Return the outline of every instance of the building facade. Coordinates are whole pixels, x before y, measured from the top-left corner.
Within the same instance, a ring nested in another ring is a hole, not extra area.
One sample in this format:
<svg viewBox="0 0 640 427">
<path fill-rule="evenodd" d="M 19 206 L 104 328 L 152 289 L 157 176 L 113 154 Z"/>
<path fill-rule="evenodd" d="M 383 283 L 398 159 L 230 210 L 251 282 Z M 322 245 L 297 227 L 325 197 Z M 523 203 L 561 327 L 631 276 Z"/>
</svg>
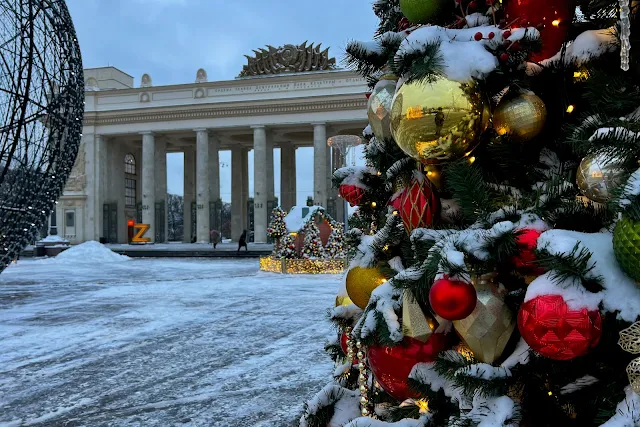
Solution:
<svg viewBox="0 0 640 427">
<path fill-rule="evenodd" d="M 184 152 L 184 217 L 185 241 L 209 242 L 209 230 L 219 227 L 220 191 L 219 150 L 231 150 L 232 196 L 232 238 L 237 239 L 245 228 L 253 230 L 255 242 L 265 242 L 270 209 L 279 204 L 286 210 L 296 203 L 296 175 L 295 152 L 298 147 L 313 146 L 314 168 L 314 203 L 323 206 L 336 204 L 335 215 L 340 219 L 342 206 L 330 182 L 332 170 L 342 164 L 339 154 L 327 147 L 327 138 L 336 135 L 360 134 L 366 125 L 367 83 L 353 72 L 332 69 L 327 64 L 313 65 L 300 72 L 283 68 L 266 71 L 251 57 L 241 77 L 234 80 L 209 82 L 205 70 L 198 70 L 194 83 L 153 87 L 151 76 L 142 75 L 140 87 L 134 87 L 133 77 L 113 67 L 85 69 L 86 103 L 82 141 L 77 160 L 57 209 L 58 233 L 74 243 L 95 240 L 112 243 L 127 243 L 127 221 L 132 220 L 151 225 L 146 235 L 154 242 L 167 241 L 167 176 L 166 153 Z M 249 200 L 248 152 L 254 149 L 254 198 Z M 280 147 L 281 177 L 274 177 L 274 147 Z M 275 178 L 281 181 L 281 200 L 276 201 L 274 191 Z"/>
</svg>

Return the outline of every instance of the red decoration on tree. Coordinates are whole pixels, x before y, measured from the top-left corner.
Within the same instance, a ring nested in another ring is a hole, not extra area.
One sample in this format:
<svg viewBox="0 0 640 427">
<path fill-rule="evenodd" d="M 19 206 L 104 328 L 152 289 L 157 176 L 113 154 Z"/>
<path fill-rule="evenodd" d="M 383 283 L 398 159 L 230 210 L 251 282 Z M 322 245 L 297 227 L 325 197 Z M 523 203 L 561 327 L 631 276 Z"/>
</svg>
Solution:
<svg viewBox="0 0 640 427">
<path fill-rule="evenodd" d="M 534 265 L 536 258 L 534 252 L 537 246 L 537 243 L 542 231 L 531 229 L 523 229 L 516 239 L 519 251 L 519 254 L 513 258 L 513 262 L 518 269 L 522 272 L 530 274 L 539 275 L 543 274 L 545 270 Z"/>
<path fill-rule="evenodd" d="M 566 39 L 567 33 L 574 16 L 575 10 L 575 4 L 569 0 L 511 0 L 506 3 L 505 12 L 508 23 L 519 18 L 520 26 L 537 27 L 542 24 L 540 31 L 541 50 L 530 57 L 534 61 L 540 61 L 551 57 L 559 52 Z"/>
<path fill-rule="evenodd" d="M 365 95 L 367 100 L 369 100 L 370 96 L 371 96 L 372 92 L 367 92 Z"/>
<path fill-rule="evenodd" d="M 518 327 L 523 338 L 532 349 L 545 357 L 556 360 L 568 360 L 584 355 L 599 342 L 602 332 L 602 320 L 599 310 L 590 311 L 585 308 L 574 310 L 569 309 L 562 295 L 543 295 L 526 302 L 522 305 L 518 314 Z"/>
<path fill-rule="evenodd" d="M 417 228 L 426 228 L 432 225 L 439 215 L 441 206 L 439 199 L 436 195 L 431 182 L 424 175 L 420 175 L 412 180 L 411 185 L 402 194 L 400 198 L 400 213 L 406 230 L 410 233 Z"/>
<path fill-rule="evenodd" d="M 434 361 L 438 354 L 449 346 L 446 334 L 434 333 L 425 343 L 407 336 L 398 346 L 390 347 L 371 346 L 367 351 L 367 358 L 369 366 L 378 382 L 384 391 L 399 401 L 403 401 L 408 398 L 417 398 L 417 394 L 410 389 L 407 382 L 410 372 L 416 363 L 425 363 Z"/>
<path fill-rule="evenodd" d="M 398 23 L 398 31 L 402 31 L 406 30 L 411 27 L 411 22 L 405 17 L 403 17 Z"/>
<path fill-rule="evenodd" d="M 345 333 L 341 333 L 340 336 L 340 345 L 345 355 L 348 354 L 348 349 L 347 345 L 348 335 Z M 355 357 L 354 356 L 352 363 L 353 364 L 357 364 L 359 363 L 357 358 Z"/>
<path fill-rule="evenodd" d="M 352 207 L 359 205 L 364 195 L 364 191 L 363 189 L 350 184 L 343 184 L 339 186 L 339 192 L 340 196 L 344 198 Z"/>
<path fill-rule="evenodd" d="M 429 296 L 430 305 L 435 313 L 446 320 L 461 320 L 469 316 L 475 308 L 477 303 L 477 296 L 476 291 L 473 285 L 464 281 L 451 280 L 445 277 L 434 282 L 431 288 Z"/>
</svg>

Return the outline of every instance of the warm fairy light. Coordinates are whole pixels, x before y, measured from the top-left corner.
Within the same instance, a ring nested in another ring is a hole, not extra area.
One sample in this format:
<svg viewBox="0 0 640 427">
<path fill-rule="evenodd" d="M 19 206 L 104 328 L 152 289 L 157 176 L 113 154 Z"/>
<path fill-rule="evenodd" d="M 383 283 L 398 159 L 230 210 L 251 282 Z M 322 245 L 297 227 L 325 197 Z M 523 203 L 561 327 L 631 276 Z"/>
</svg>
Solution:
<svg viewBox="0 0 640 427">
<path fill-rule="evenodd" d="M 575 110 L 575 106 L 573 105 L 569 105 L 566 111 L 568 112 L 566 113 L 571 113 Z"/>
<path fill-rule="evenodd" d="M 552 396 L 553 394 L 550 390 L 548 393 L 549 396 Z"/>
<path fill-rule="evenodd" d="M 467 360 L 472 360 L 474 356 L 472 351 L 467 347 L 463 345 L 459 345 L 456 349 L 457 352 L 461 355 Z"/>
<path fill-rule="evenodd" d="M 261 257 L 259 262 L 261 271 L 290 274 L 340 274 L 344 272 L 346 266 L 344 259 L 330 259 L 322 260 L 300 259 L 287 259 L 277 258 L 270 256 L 265 257 Z"/>
<path fill-rule="evenodd" d="M 289 234 L 293 237 L 296 237 L 297 236 L 297 232 L 292 232 Z"/>
<path fill-rule="evenodd" d="M 427 174 L 427 176 L 431 176 L 435 173 L 432 171 L 428 171 Z"/>
<path fill-rule="evenodd" d="M 388 251 L 389 249 L 389 245 L 385 245 L 383 248 L 383 251 Z"/>
<path fill-rule="evenodd" d="M 420 413 L 425 413 L 429 412 L 429 405 L 427 400 L 423 399 L 420 399 L 415 402 L 419 409 L 420 409 Z"/>
<path fill-rule="evenodd" d="M 382 174 L 379 170 L 377 173 L 377 176 L 381 176 Z"/>
<path fill-rule="evenodd" d="M 575 71 L 573 77 L 576 79 L 582 79 L 587 77 L 588 76 L 586 72 L 582 71 Z"/>
<path fill-rule="evenodd" d="M 398 215 L 400 213 L 396 210 L 395 210 L 391 213 L 394 215 Z"/>
<path fill-rule="evenodd" d="M 560 20 L 556 19 L 557 20 L 552 21 L 552 25 L 558 27 L 560 24 Z"/>
<path fill-rule="evenodd" d="M 377 204 L 375 201 L 371 203 L 371 207 L 375 208 L 377 205 Z"/>
<path fill-rule="evenodd" d="M 477 159 L 474 157 L 470 157 L 469 160 L 469 161 L 472 165 L 475 161 Z"/>
</svg>

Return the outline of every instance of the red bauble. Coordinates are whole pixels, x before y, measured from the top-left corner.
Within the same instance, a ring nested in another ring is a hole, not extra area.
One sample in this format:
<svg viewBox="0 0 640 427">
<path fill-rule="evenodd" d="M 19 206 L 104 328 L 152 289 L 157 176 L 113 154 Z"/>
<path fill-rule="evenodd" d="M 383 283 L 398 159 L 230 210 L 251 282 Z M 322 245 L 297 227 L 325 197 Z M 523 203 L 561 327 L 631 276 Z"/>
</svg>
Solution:
<svg viewBox="0 0 640 427">
<path fill-rule="evenodd" d="M 477 301 L 477 295 L 474 286 L 470 283 L 443 278 L 435 281 L 431 288 L 429 296 L 430 304 L 433 310 L 438 316 L 451 321 L 464 319 L 470 315 L 476 307 Z"/>
<path fill-rule="evenodd" d="M 347 184 L 343 184 L 339 186 L 339 192 L 340 196 L 344 198 L 352 207 L 359 205 L 364 195 L 364 190 L 354 185 Z"/>
<path fill-rule="evenodd" d="M 523 338 L 532 349 L 545 357 L 556 360 L 569 360 L 584 355 L 599 342 L 602 331 L 602 320 L 599 310 L 590 311 L 585 308 L 578 310 L 570 310 L 561 295 L 543 295 L 526 302 L 522 305 L 518 314 L 518 327 Z"/>
<path fill-rule="evenodd" d="M 392 206 L 394 210 L 399 212 L 401 210 L 402 202 L 402 198 L 404 195 L 406 191 L 406 189 L 405 189 L 398 193 L 399 194 L 394 194 L 393 198 L 389 201 L 389 206 Z"/>
<path fill-rule="evenodd" d="M 507 22 L 512 22 L 516 20 L 516 25 L 531 27 L 538 27 L 540 32 L 541 50 L 530 57 L 534 61 L 540 61 L 551 57 L 559 52 L 566 39 L 567 33 L 574 16 L 575 10 L 575 5 L 573 1 L 569 0 L 509 0 L 505 7 Z"/>
<path fill-rule="evenodd" d="M 515 266 L 522 272 L 531 274 L 540 275 L 544 273 L 544 269 L 535 266 L 536 257 L 534 251 L 536 249 L 538 240 L 543 231 L 533 230 L 535 229 L 523 229 L 517 238 L 517 245 L 520 253 L 512 259 Z"/>
<path fill-rule="evenodd" d="M 418 363 L 425 363 L 434 361 L 438 354 L 447 348 L 448 340 L 445 334 L 433 333 L 425 343 L 407 336 L 397 347 L 389 347 L 371 346 L 367 351 L 367 358 L 369 366 L 378 382 L 384 391 L 399 401 L 403 401 L 408 398 L 417 398 L 417 394 L 409 388 L 407 381 L 413 367 Z"/>
<path fill-rule="evenodd" d="M 423 176 L 414 179 L 411 184 L 402 194 L 400 198 L 400 213 L 406 230 L 410 233 L 417 228 L 427 228 L 431 226 L 440 214 L 440 200 L 436 195 L 430 180 Z"/>
</svg>

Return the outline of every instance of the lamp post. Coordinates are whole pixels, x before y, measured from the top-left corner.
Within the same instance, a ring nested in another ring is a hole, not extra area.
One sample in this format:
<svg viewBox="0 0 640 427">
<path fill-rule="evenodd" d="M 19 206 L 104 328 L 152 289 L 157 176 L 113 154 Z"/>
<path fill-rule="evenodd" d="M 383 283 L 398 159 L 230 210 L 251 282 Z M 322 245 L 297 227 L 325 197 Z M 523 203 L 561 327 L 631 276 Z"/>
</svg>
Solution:
<svg viewBox="0 0 640 427">
<path fill-rule="evenodd" d="M 350 149 L 354 148 L 362 143 L 362 138 L 355 135 L 337 135 L 332 137 L 328 138 L 327 143 L 329 147 L 335 147 L 338 152 L 342 154 L 342 163 L 341 167 L 347 167 L 347 159 Z M 349 206 L 346 200 L 343 199 L 344 219 L 343 217 L 345 232 L 348 231 L 348 222 L 349 214 L 348 210 Z"/>
</svg>

